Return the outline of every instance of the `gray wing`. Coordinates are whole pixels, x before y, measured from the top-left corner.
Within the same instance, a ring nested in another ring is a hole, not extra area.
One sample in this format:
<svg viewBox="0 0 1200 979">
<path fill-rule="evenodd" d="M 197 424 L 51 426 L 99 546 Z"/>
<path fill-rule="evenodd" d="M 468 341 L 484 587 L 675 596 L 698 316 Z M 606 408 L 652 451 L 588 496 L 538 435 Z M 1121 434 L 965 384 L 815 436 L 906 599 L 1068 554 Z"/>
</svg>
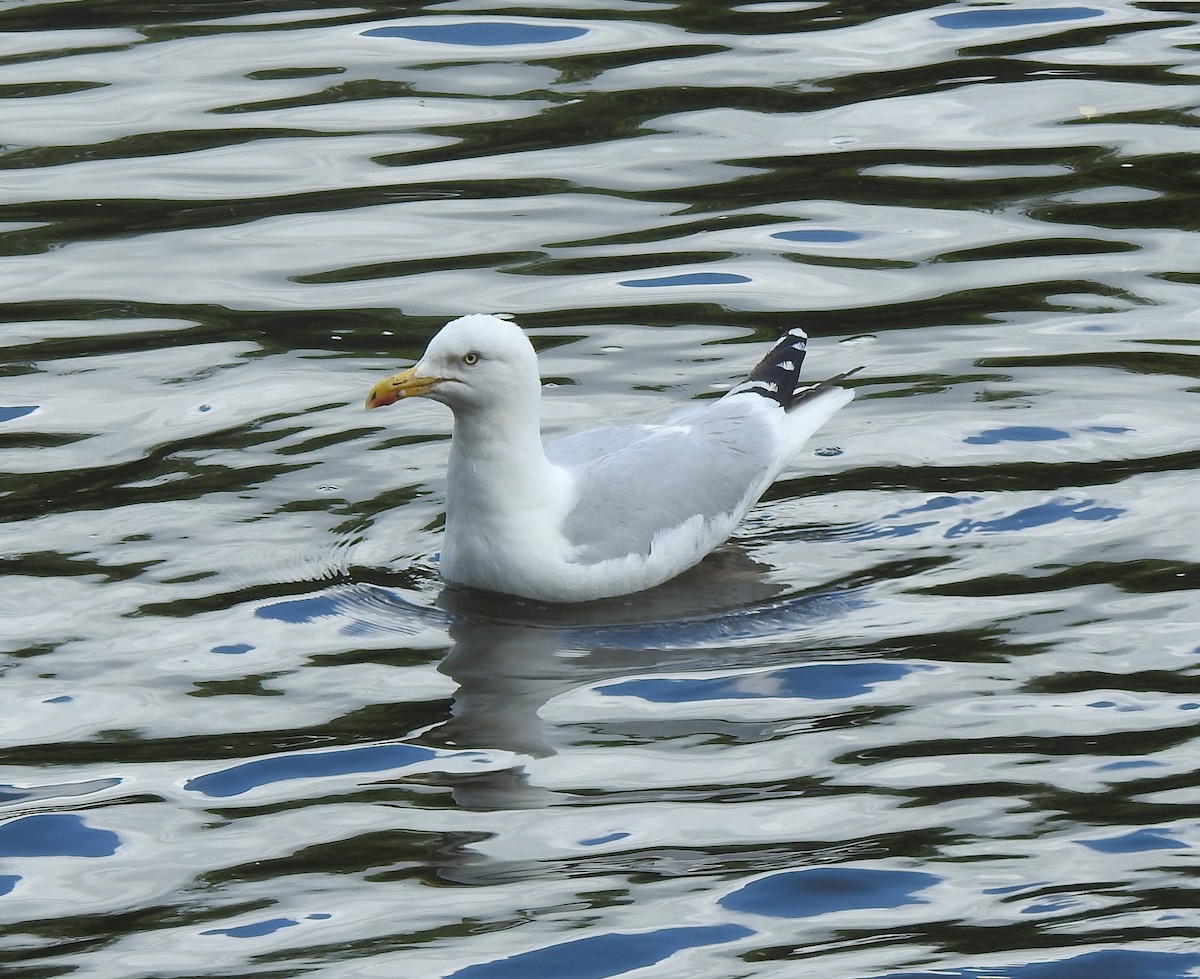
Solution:
<svg viewBox="0 0 1200 979">
<path fill-rule="evenodd" d="M 546 457 L 557 466 L 571 467 L 588 464 L 616 452 L 654 432 L 660 426 L 634 425 L 624 425 L 585 430 L 550 442 L 545 445 Z"/>
<path fill-rule="evenodd" d="M 579 498 L 561 528 L 570 543 L 580 549 L 580 558 L 587 563 L 648 552 L 654 536 L 699 514 L 709 522 L 750 504 L 772 476 L 777 454 L 771 427 L 761 413 L 739 399 L 728 399 L 716 410 L 710 404 L 680 413 L 663 426 L 622 426 L 583 432 L 548 444 L 546 453 L 552 462 L 569 468 L 577 480 Z"/>
</svg>

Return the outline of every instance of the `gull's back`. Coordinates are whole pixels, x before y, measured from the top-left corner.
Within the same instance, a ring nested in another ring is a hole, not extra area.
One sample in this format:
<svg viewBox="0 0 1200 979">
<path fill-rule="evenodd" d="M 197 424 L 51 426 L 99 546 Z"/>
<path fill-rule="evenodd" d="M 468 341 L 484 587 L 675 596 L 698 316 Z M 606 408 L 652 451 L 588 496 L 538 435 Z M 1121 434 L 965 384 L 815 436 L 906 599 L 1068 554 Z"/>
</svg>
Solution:
<svg viewBox="0 0 1200 979">
<path fill-rule="evenodd" d="M 592 563 L 626 556 L 651 554 L 658 537 L 692 520 L 703 549 L 696 559 L 722 542 L 818 427 L 853 397 L 853 393 L 828 382 L 798 390 L 798 377 L 804 357 L 806 336 L 797 329 L 784 336 L 744 381 L 719 400 L 690 405 L 656 426 L 629 425 L 589 430 L 550 443 L 545 447 L 549 460 L 571 472 L 576 496 L 561 529 L 581 562 Z"/>
</svg>

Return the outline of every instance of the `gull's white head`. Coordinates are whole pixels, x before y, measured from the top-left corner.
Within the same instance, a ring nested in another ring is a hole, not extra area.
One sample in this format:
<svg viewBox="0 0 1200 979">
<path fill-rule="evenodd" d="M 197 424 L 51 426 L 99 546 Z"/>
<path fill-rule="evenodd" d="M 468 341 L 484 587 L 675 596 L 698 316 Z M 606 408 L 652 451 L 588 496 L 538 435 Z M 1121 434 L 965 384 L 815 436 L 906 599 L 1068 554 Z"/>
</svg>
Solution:
<svg viewBox="0 0 1200 979">
<path fill-rule="evenodd" d="M 456 411 L 490 408 L 518 397 L 537 396 L 540 390 L 536 354 L 527 337 L 515 323 L 487 314 L 473 314 L 451 321 L 434 336 L 421 359 L 414 367 L 377 383 L 366 400 L 367 409 L 392 403 L 403 398 L 422 396 L 445 403 Z"/>
</svg>

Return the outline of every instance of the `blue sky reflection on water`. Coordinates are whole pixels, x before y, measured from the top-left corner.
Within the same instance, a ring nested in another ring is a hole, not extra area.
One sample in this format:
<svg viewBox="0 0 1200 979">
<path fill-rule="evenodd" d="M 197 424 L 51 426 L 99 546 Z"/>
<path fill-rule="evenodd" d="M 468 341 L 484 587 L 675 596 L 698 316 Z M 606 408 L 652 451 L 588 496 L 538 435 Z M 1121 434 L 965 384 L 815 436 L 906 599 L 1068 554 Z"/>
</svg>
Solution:
<svg viewBox="0 0 1200 979">
<path fill-rule="evenodd" d="M 773 875 L 750 882 L 720 900 L 720 905 L 726 909 L 771 917 L 804 918 L 856 909 L 891 908 L 922 902 L 920 891 L 939 883 L 939 877 L 921 872 L 878 870 L 857 868 L 825 867 Z"/>
<path fill-rule="evenodd" d="M 680 950 L 727 942 L 750 936 L 754 932 L 740 925 L 718 925 L 669 928 L 643 933 L 620 933 L 602 934 L 534 950 L 503 960 L 477 964 L 453 973 L 450 979 L 526 979 L 531 976 L 569 976 L 575 979 L 605 979 L 662 962 Z"/>
<path fill-rule="evenodd" d="M 605 696 L 630 696 L 657 703 L 686 703 L 708 700 L 786 697 L 823 700 L 848 698 L 865 693 L 876 684 L 900 679 L 911 672 L 910 668 L 900 664 L 878 663 L 851 663 L 847 664 L 820 664 L 746 676 L 697 678 L 649 678 L 609 684 L 599 689 Z"/>
<path fill-rule="evenodd" d="M 689 272 L 665 276 L 657 276 L 649 278 L 624 280 L 618 284 L 622 286 L 636 288 L 678 287 L 693 286 L 733 285 L 751 282 L 749 277 L 734 273 L 708 272 Z"/>
<path fill-rule="evenodd" d="M 843 243 L 862 239 L 863 235 L 852 231 L 833 229 L 800 229 L 773 233 L 772 238 L 788 241 L 823 243 Z"/>
<path fill-rule="evenodd" d="M 978 9 L 966 10 L 934 16 L 931 20 L 941 27 L 953 30 L 962 30 L 1016 27 L 1029 25 L 1052 24 L 1103 16 L 1104 10 L 1089 7 L 1023 6 L 1006 6 L 982 7 Z"/>
<path fill-rule="evenodd" d="M 213 797 L 236 796 L 271 783 L 293 779 L 314 778 L 397 769 L 435 757 L 436 753 L 430 749 L 411 745 L 377 745 L 311 753 L 299 752 L 251 761 L 226 769 L 190 779 L 184 788 Z"/>
<path fill-rule="evenodd" d="M 120 844 L 120 837 L 112 831 L 87 825 L 80 815 L 60 813 L 45 813 L 23 817 L 0 825 L 0 857 L 51 857 L 55 856 L 106 857 L 115 854 Z"/>
<path fill-rule="evenodd" d="M 553 43 L 582 37 L 588 33 L 586 29 L 567 25 L 537 24 L 525 22 L 501 21 L 465 21 L 457 23 L 429 24 L 409 24 L 375 28 L 362 32 L 367 37 L 393 37 L 419 41 L 485 47 Z"/>
</svg>

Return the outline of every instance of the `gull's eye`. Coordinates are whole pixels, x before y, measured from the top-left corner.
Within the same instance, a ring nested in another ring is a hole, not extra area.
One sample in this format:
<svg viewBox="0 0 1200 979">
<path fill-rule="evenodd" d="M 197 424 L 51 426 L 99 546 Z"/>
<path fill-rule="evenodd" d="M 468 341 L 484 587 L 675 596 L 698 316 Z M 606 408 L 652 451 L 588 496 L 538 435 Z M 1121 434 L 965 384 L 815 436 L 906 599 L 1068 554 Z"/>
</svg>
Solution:
<svg viewBox="0 0 1200 979">
<path fill-rule="evenodd" d="M 479 355 L 475 352 L 466 352 L 461 359 L 463 364 L 467 366 L 474 366 L 479 360 Z"/>
</svg>

